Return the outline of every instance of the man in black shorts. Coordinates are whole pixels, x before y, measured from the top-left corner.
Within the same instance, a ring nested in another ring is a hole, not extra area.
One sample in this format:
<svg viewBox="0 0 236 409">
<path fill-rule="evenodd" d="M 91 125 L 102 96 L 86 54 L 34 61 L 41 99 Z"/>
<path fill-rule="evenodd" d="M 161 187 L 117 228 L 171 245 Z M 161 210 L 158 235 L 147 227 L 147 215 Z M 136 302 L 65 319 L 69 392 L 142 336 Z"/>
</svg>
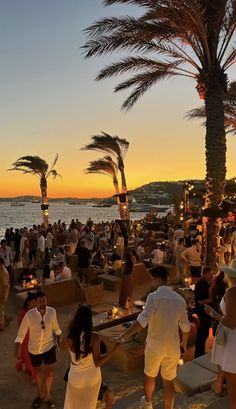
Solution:
<svg viewBox="0 0 236 409">
<path fill-rule="evenodd" d="M 56 361 L 55 341 L 55 337 L 59 338 L 62 333 L 57 322 L 56 309 L 47 306 L 47 300 L 45 294 L 39 290 L 36 294 L 36 307 L 28 311 L 25 315 L 20 326 L 15 342 L 16 343 L 15 354 L 17 359 L 19 359 L 21 346 L 27 332 L 29 329 L 29 341 L 28 348 L 32 365 L 35 369 L 35 377 L 38 395 L 34 400 L 32 404 L 33 409 L 41 406 L 43 400 L 42 387 L 42 363 L 45 367 L 45 402 L 49 408 L 55 408 L 56 406 L 51 397 L 51 392 L 53 380 L 53 365 Z"/>
</svg>

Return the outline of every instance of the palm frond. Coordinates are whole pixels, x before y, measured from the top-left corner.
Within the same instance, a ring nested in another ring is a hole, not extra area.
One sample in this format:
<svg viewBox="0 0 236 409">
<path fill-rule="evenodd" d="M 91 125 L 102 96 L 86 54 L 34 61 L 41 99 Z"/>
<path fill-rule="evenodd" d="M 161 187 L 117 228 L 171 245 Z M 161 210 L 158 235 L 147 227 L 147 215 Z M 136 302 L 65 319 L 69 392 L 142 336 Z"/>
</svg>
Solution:
<svg viewBox="0 0 236 409">
<path fill-rule="evenodd" d="M 56 164 L 58 160 L 58 155 L 57 153 L 50 167 L 50 171 L 53 169 Z"/>
<path fill-rule="evenodd" d="M 62 177 L 55 169 L 52 169 L 52 171 L 51 169 L 47 175 L 47 177 L 51 176 L 55 179 L 57 177 L 63 178 Z"/>
<path fill-rule="evenodd" d="M 31 156 L 27 155 L 29 156 L 24 156 L 20 158 L 15 162 L 14 162 L 12 166 L 14 166 L 9 170 L 18 170 L 23 172 L 24 173 L 30 173 L 35 174 L 42 175 L 46 174 L 48 167 L 48 165 L 46 161 L 38 156 Z"/>
<path fill-rule="evenodd" d="M 115 87 L 115 91 L 124 90 L 132 86 L 136 88 L 123 105 L 123 109 L 128 109 L 144 94 L 145 90 L 161 79 L 176 75 L 185 76 L 198 80 L 199 76 L 207 83 L 206 79 L 210 73 L 213 67 L 219 67 L 220 75 L 223 79 L 225 70 L 236 62 L 235 47 L 229 51 L 236 28 L 236 0 L 118 0 L 104 0 L 104 5 L 123 4 L 138 6 L 145 12 L 139 17 L 126 16 L 102 18 L 86 29 L 87 39 L 83 48 L 86 58 L 127 50 L 129 57 L 105 67 L 97 76 L 98 80 L 135 71 L 139 74 Z M 152 53 L 151 58 L 145 58 L 148 53 Z M 147 82 L 141 79 L 147 74 Z M 169 64 L 177 64 L 171 69 Z M 158 54 L 158 60 L 154 56 Z M 129 55 L 134 52 L 134 56 Z"/>
<path fill-rule="evenodd" d="M 118 160 L 123 158 L 128 148 L 129 144 L 127 140 L 125 139 L 120 138 L 117 136 L 112 136 L 104 132 L 103 132 L 99 135 L 93 135 L 92 138 L 92 143 L 86 145 L 81 149 L 84 150 L 92 150 L 99 151 L 104 153 L 104 152 L 115 157 Z"/>
<path fill-rule="evenodd" d="M 147 70 L 151 69 L 152 71 L 156 70 L 157 72 L 170 70 L 171 69 L 177 69 L 184 61 L 183 59 L 174 61 L 173 63 L 165 63 L 154 59 L 138 57 L 129 57 L 120 61 L 105 68 L 101 71 L 96 79 L 99 80 L 114 76 L 128 72 L 137 71 L 146 69 Z"/>
<path fill-rule="evenodd" d="M 132 107 L 139 98 L 144 95 L 145 92 L 153 85 L 159 81 L 172 76 L 177 75 L 171 71 L 168 72 L 164 71 L 159 72 L 155 71 L 148 71 L 150 72 L 143 73 L 132 77 L 132 78 L 121 83 L 115 87 L 115 92 L 121 91 L 130 88 L 134 86 L 136 87 L 130 95 L 125 101 L 122 106 L 122 109 L 127 110 L 131 109 Z"/>
<path fill-rule="evenodd" d="M 225 128 L 227 133 L 236 133 L 236 82 L 231 82 L 229 86 L 228 90 L 224 97 L 224 112 L 225 116 L 224 118 Z M 185 118 L 190 119 L 205 119 L 206 115 L 205 105 L 200 107 L 196 108 L 189 111 L 185 114 Z M 205 122 L 201 125 L 205 126 Z"/>
</svg>

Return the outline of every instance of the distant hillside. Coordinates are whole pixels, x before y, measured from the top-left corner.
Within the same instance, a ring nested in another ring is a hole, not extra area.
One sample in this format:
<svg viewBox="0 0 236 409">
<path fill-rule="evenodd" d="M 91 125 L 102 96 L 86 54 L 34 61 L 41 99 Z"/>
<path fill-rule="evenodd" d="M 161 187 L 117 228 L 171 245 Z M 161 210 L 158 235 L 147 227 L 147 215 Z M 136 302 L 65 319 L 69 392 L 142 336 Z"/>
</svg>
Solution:
<svg viewBox="0 0 236 409">
<path fill-rule="evenodd" d="M 165 182 L 152 182 L 135 189 L 136 190 L 129 191 L 130 199 L 131 200 L 134 198 L 137 202 L 141 203 L 162 204 L 169 204 L 174 203 L 177 199 L 180 200 L 183 190 L 183 185 L 185 181 L 169 181 Z M 192 182 L 199 182 L 199 180 L 195 180 Z"/>
<path fill-rule="evenodd" d="M 173 203 L 181 198 L 183 189 L 183 185 L 184 181 L 168 181 L 164 182 L 157 181 L 146 184 L 135 189 L 129 191 L 129 201 L 135 201 L 139 203 L 162 204 L 169 204 Z M 75 200 L 79 200 L 85 203 L 88 202 L 95 202 L 108 203 L 115 204 L 115 197 L 103 198 L 92 198 L 86 199 L 80 198 L 66 197 L 64 198 L 49 198 L 49 201 L 58 202 L 69 202 Z M 15 202 L 13 201 L 22 202 L 31 202 L 37 200 L 41 200 L 39 196 L 28 196 L 19 196 L 12 198 L 0 198 L 0 202 L 4 202 L 8 201 Z M 201 182 L 198 180 L 193 180 L 193 182 Z"/>
</svg>

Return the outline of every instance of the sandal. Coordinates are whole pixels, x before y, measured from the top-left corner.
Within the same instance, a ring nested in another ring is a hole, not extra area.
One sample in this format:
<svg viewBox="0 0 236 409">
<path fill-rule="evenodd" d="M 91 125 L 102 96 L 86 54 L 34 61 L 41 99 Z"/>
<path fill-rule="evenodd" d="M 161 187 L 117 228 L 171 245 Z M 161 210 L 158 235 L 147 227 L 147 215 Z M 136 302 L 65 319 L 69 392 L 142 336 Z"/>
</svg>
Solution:
<svg viewBox="0 0 236 409">
<path fill-rule="evenodd" d="M 51 399 L 44 402 L 46 403 L 46 404 L 49 408 L 54 409 L 56 408 L 56 406 L 55 402 Z"/>
<path fill-rule="evenodd" d="M 43 399 L 39 397 L 37 397 L 33 400 L 32 404 L 32 408 L 37 408 L 41 406 Z"/>
</svg>

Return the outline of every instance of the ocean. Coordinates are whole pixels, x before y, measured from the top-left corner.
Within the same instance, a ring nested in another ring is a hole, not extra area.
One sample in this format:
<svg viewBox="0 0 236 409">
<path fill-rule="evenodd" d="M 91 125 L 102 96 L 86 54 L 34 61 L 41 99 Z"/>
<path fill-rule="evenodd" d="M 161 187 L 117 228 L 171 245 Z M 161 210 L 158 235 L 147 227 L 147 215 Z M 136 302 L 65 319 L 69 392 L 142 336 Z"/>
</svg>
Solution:
<svg viewBox="0 0 236 409">
<path fill-rule="evenodd" d="M 95 223 L 103 221 L 111 221 L 119 218 L 119 212 L 116 205 L 106 208 L 93 207 L 92 204 L 82 205 L 71 205 L 67 203 L 60 202 L 58 203 L 53 202 L 49 204 L 49 223 L 54 223 L 60 219 L 68 225 L 73 218 L 77 218 L 84 224 L 90 217 Z M 23 206 L 11 206 L 11 202 L 2 202 L 0 205 L 0 238 L 3 238 L 7 227 L 19 228 L 26 227 L 30 228 L 34 224 L 38 225 L 38 224 L 42 223 L 42 215 L 40 205 L 40 203 L 31 203 L 25 202 Z M 134 220 L 140 219 L 144 217 L 145 213 L 141 212 L 131 213 L 131 219 Z"/>
</svg>

